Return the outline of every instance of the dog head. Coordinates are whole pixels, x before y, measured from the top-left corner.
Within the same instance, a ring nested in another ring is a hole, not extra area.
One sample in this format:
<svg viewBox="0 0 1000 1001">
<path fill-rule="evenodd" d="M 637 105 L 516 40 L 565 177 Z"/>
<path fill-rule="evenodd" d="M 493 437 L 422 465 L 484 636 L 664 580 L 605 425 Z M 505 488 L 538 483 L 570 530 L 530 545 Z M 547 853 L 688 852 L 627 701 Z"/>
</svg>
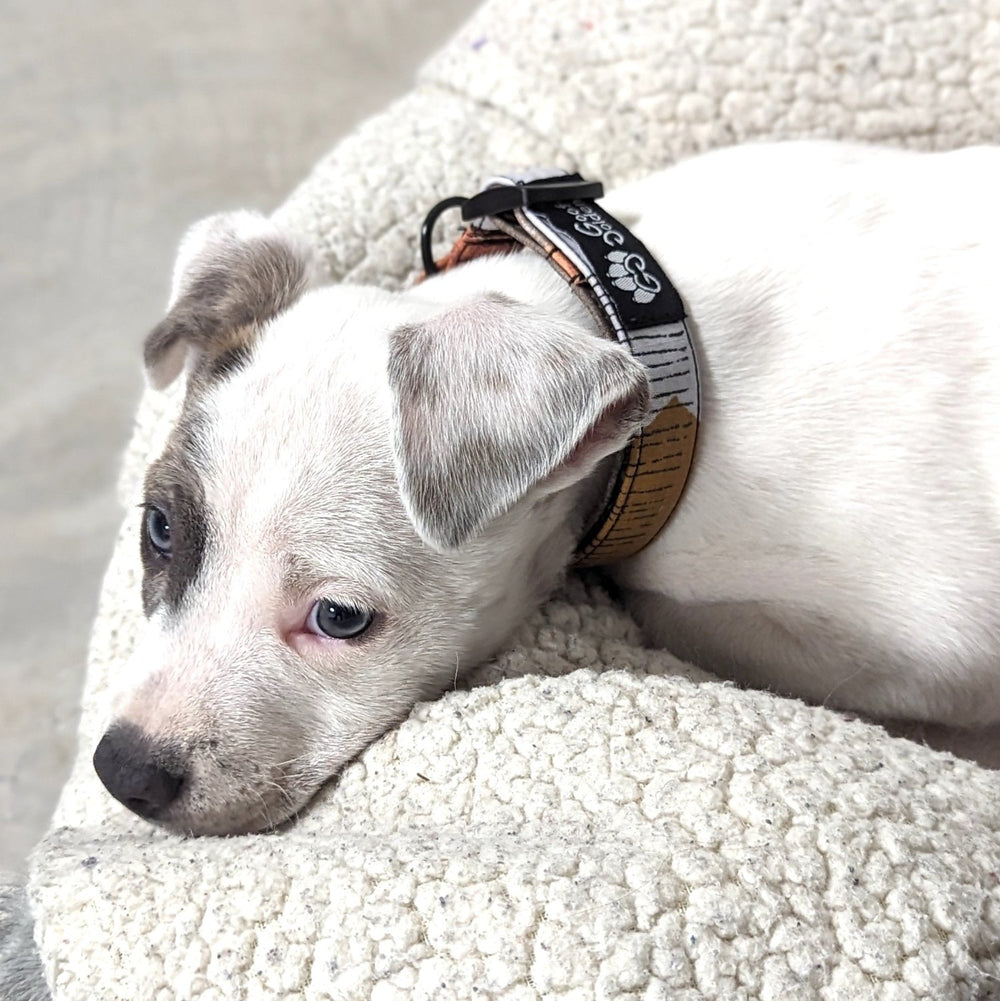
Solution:
<svg viewBox="0 0 1000 1001">
<path fill-rule="evenodd" d="M 137 813 L 177 831 L 198 834 L 243 832 L 268 828 L 291 816 L 351 757 L 407 714 L 414 704 L 453 685 L 460 671 L 495 652 L 560 579 L 581 528 L 580 484 L 644 422 L 648 392 L 642 367 L 620 348 L 595 337 L 557 278 L 550 289 L 528 262 L 476 263 L 402 293 L 350 286 L 315 287 L 310 252 L 257 215 L 242 213 L 212 218 L 194 228 L 181 246 L 168 313 L 146 342 L 149 379 L 159 387 L 186 373 L 186 401 L 164 452 L 147 470 L 141 532 L 144 609 L 149 622 L 118 686 L 113 718 L 95 753 L 95 767 L 111 794 Z M 490 268 L 512 271 L 502 293 L 490 286 Z"/>
</svg>

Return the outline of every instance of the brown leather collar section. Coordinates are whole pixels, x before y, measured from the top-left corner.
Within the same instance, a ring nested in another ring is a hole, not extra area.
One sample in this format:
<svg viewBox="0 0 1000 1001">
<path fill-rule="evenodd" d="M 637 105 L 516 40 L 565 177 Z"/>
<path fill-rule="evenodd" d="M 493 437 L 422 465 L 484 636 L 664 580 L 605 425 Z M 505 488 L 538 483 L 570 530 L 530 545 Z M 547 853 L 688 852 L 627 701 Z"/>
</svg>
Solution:
<svg viewBox="0 0 1000 1001">
<path fill-rule="evenodd" d="M 434 263 L 443 271 L 481 257 L 519 251 L 526 247 L 548 259 L 588 308 L 607 338 L 625 344 L 647 369 L 654 412 L 651 422 L 625 446 L 617 475 L 611 485 L 602 512 L 578 544 L 575 560 L 577 566 L 594 566 L 623 560 L 638 553 L 656 537 L 675 509 L 690 471 L 698 425 L 699 397 L 696 361 L 689 333 L 683 320 L 634 330 L 623 329 L 622 321 L 614 322 L 607 298 L 572 257 L 571 242 L 564 251 L 525 209 L 516 209 L 513 213 L 489 217 L 488 229 L 474 224 L 467 227 L 445 257 Z M 612 262 L 606 274 L 619 289 L 654 288 L 656 282 L 633 263 L 613 249 L 603 257 Z M 607 249 L 619 245 L 606 239 Z M 591 233 L 577 226 L 580 233 Z"/>
<path fill-rule="evenodd" d="M 523 246 L 521 242 L 501 230 L 484 230 L 474 226 L 469 226 L 461 234 L 446 256 L 436 261 L 437 269 L 441 271 L 449 270 L 463 263 L 482 257 L 509 253 L 521 250 Z"/>
</svg>

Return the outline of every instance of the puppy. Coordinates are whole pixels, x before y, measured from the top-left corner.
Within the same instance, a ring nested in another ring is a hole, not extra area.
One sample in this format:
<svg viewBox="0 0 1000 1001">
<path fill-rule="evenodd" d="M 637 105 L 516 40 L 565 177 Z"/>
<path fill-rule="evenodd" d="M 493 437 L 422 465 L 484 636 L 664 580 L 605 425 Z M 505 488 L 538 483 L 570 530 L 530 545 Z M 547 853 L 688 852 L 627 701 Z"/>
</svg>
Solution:
<svg viewBox="0 0 1000 1001">
<path fill-rule="evenodd" d="M 181 244 L 168 313 L 145 345 L 149 379 L 159 388 L 186 373 L 184 409 L 163 453 L 147 471 L 142 532 L 143 598 L 147 622 L 94 762 L 109 792 L 138 814 L 178 832 L 216 834 L 266 829 L 295 813 L 351 756 L 453 681 L 457 671 L 490 657 L 561 580 L 614 475 L 617 454 L 649 418 L 647 371 L 625 348 L 600 335 L 590 314 L 540 256 L 526 252 L 468 262 L 400 293 L 353 286 L 315 287 L 310 252 L 260 216 L 236 212 L 197 224 Z M 700 363 L 702 416 L 692 473 L 674 515 L 650 546 L 607 570 L 653 643 L 737 681 L 868 714 L 969 726 L 1000 721 L 1000 151 L 986 147 L 939 155 L 815 142 L 743 146 L 688 161 L 612 194 L 603 204 L 651 250 L 684 298 Z"/>
</svg>

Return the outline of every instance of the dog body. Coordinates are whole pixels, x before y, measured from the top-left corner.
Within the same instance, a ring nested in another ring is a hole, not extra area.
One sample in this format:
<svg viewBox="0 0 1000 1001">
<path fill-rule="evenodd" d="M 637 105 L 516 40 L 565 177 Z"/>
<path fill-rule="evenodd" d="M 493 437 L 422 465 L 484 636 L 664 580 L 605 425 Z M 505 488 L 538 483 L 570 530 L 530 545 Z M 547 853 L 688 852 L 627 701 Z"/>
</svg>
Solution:
<svg viewBox="0 0 1000 1001">
<path fill-rule="evenodd" d="M 649 416 L 645 370 L 625 349 L 602 338 L 584 307 L 542 258 L 526 253 L 471 262 L 400 293 L 350 286 L 312 287 L 309 254 L 258 216 L 243 213 L 206 220 L 182 245 L 168 315 L 146 344 L 154 384 L 188 371 L 185 407 L 164 454 L 149 470 L 143 531 L 144 603 L 150 622 L 130 665 L 94 764 L 111 793 L 140 814 L 179 831 L 226 834 L 270 826 L 293 813 L 351 756 L 470 666 L 494 653 L 558 583 L 600 505 L 620 450 Z M 724 675 L 849 710 L 969 726 L 1000 721 L 1000 287 L 993 273 L 1000 258 L 1000 150 L 926 154 L 824 143 L 746 146 L 697 158 L 614 193 L 604 203 L 655 255 L 685 299 L 700 362 L 702 419 L 692 475 L 666 529 L 639 555 L 607 568 L 653 642 Z"/>
<path fill-rule="evenodd" d="M 1000 151 L 984 148 L 930 155 L 822 143 L 750 147 L 701 158 L 629 189 L 620 212 L 642 205 L 633 230 L 654 250 L 686 300 L 700 350 L 704 415 L 693 472 L 678 512 L 650 548 L 610 573 L 631 592 L 630 605 L 654 641 L 689 659 L 746 683 L 865 713 L 970 725 L 1000 720 L 1000 289 L 992 275 L 1000 259 L 1000 198 L 991 179 Z"/>
</svg>

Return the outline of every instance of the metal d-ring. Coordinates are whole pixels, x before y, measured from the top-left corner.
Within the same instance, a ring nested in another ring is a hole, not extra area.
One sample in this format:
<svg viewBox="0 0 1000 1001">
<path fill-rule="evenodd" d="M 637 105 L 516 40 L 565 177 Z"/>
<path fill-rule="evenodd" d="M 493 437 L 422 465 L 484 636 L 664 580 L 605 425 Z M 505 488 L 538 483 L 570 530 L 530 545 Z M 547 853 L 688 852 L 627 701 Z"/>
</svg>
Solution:
<svg viewBox="0 0 1000 1001">
<path fill-rule="evenodd" d="M 432 254 L 432 247 L 433 231 L 439 217 L 447 210 L 464 204 L 468 199 L 462 196 L 453 196 L 437 203 L 428 213 L 423 222 L 420 232 L 420 245 L 423 267 L 427 276 L 431 275 L 439 271 Z"/>
</svg>

